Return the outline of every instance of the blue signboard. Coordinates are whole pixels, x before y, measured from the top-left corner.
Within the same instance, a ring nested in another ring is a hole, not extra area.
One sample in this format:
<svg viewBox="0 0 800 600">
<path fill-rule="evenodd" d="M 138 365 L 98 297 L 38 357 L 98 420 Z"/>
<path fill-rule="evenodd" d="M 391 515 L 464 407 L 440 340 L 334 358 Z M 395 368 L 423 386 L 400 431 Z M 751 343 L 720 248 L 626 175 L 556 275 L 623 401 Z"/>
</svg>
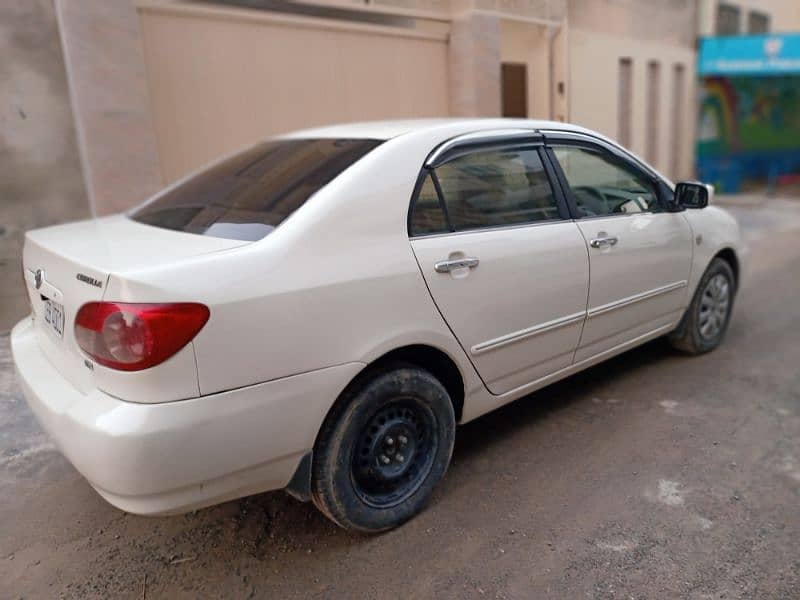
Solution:
<svg viewBox="0 0 800 600">
<path fill-rule="evenodd" d="M 800 74 L 800 33 L 750 36 L 701 38 L 698 62 L 698 72 L 700 76 L 751 75 L 760 75 L 764 76 L 775 75 Z"/>
</svg>

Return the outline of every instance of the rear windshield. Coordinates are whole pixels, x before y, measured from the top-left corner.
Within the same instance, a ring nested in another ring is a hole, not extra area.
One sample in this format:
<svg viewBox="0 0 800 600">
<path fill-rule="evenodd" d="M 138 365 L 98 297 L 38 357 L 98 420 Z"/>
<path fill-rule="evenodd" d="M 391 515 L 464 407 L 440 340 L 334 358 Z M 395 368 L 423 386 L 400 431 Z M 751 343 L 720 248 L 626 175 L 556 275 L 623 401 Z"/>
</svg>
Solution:
<svg viewBox="0 0 800 600">
<path fill-rule="evenodd" d="M 380 144 L 380 140 L 362 139 L 299 139 L 263 142 L 192 176 L 164 194 L 132 212 L 129 216 L 137 222 L 173 230 L 224 238 L 252 241 L 263 238 L 301 206 L 315 193 L 330 182 L 344 170 Z"/>
</svg>

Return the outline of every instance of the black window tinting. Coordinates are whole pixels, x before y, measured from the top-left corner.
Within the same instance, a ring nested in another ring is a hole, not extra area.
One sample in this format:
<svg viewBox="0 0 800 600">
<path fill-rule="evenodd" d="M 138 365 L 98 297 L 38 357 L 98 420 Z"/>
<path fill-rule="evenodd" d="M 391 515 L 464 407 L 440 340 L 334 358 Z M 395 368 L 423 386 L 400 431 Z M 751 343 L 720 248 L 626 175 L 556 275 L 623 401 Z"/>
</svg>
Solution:
<svg viewBox="0 0 800 600">
<path fill-rule="evenodd" d="M 457 158 L 437 168 L 436 173 L 442 192 L 451 224 L 456 231 L 462 230 L 518 224 L 559 218 L 557 204 L 538 153 L 535 149 L 505 149 L 501 150 L 480 151 Z"/>
<path fill-rule="evenodd" d="M 296 139 L 264 142 L 235 155 L 193 176 L 154 200 L 137 209 L 129 216 L 136 221 L 159 227 L 186 232 L 242 240 L 257 240 L 268 234 L 319 190 L 329 183 L 343 171 L 380 144 L 380 140 L 362 139 Z"/>
</svg>

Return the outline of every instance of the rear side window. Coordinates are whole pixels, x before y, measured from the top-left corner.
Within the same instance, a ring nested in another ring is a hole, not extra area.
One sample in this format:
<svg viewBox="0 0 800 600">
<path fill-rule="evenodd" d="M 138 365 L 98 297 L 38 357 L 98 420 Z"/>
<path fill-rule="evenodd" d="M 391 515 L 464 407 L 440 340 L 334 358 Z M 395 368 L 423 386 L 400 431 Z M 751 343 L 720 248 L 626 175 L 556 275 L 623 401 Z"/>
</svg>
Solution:
<svg viewBox="0 0 800 600">
<path fill-rule="evenodd" d="M 196 174 L 154 200 L 135 210 L 130 217 L 137 222 L 178 231 L 241 240 L 254 241 L 266 236 L 318 191 L 346 169 L 380 144 L 380 140 L 362 139 L 298 139 L 294 140 L 279 140 L 261 143 Z"/>
<path fill-rule="evenodd" d="M 424 230 L 421 223 L 443 218 L 449 219 L 449 230 L 456 231 L 522 224 L 559 218 L 557 203 L 537 149 L 499 149 L 474 152 L 452 160 L 436 168 L 432 176 L 437 178 L 447 214 L 437 207 L 434 186 L 426 183 L 418 197 L 411 223 L 411 235 L 418 235 L 432 232 Z M 416 213 L 420 210 L 431 215 L 424 218 Z M 426 192 L 426 200 L 421 202 Z"/>
<path fill-rule="evenodd" d="M 424 235 L 447 232 L 451 230 L 450 229 L 430 173 L 426 173 L 415 203 L 410 226 L 411 235 Z"/>
</svg>

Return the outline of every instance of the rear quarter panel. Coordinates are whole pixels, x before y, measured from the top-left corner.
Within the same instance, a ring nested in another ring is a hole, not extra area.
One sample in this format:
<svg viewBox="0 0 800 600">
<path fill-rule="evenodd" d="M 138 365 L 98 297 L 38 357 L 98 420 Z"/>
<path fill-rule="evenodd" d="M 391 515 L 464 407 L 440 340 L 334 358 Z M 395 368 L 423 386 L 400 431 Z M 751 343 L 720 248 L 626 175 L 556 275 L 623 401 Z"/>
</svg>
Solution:
<svg viewBox="0 0 800 600">
<path fill-rule="evenodd" d="M 209 321 L 193 341 L 201 396 L 350 362 L 369 363 L 394 348 L 411 344 L 428 344 L 445 352 L 460 366 L 467 394 L 483 385 L 433 303 L 410 248 L 406 226 L 408 205 L 420 167 L 432 146 L 424 136 L 388 141 L 323 189 L 265 239 L 247 246 L 187 259 L 177 268 L 168 265 L 130 274 L 114 293 L 121 300 L 173 301 L 192 300 L 206 303 L 212 312 Z"/>
</svg>

